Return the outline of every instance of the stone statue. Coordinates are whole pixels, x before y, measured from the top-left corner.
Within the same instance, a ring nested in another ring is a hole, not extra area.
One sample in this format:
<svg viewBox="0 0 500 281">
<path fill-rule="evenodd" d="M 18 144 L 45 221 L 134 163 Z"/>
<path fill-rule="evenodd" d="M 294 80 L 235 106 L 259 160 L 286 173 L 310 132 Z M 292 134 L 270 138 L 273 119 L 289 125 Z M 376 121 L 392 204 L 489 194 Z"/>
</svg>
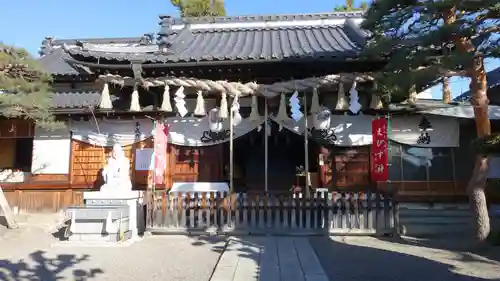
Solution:
<svg viewBox="0 0 500 281">
<path fill-rule="evenodd" d="M 109 157 L 108 161 L 102 172 L 104 183 L 100 190 L 103 191 L 128 191 L 132 190 L 132 184 L 130 178 L 130 165 L 129 160 L 126 156 L 122 148 L 118 143 L 113 146 L 111 157 Z"/>
</svg>

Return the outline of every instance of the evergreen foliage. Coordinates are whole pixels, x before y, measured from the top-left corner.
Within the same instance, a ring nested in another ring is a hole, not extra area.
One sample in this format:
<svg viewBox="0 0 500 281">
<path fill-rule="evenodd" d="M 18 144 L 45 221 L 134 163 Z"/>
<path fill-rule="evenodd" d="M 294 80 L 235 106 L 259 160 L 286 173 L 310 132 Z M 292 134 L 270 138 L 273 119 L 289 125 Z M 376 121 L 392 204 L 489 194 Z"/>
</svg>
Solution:
<svg viewBox="0 0 500 281">
<path fill-rule="evenodd" d="M 500 4 L 497 0 L 475 1 L 444 0 L 438 1 L 417 1 L 379 0 L 370 6 L 366 14 L 362 27 L 372 32 L 372 36 L 368 43 L 365 54 L 370 57 L 380 57 L 381 54 L 390 55 L 391 58 L 379 80 L 388 91 L 389 96 L 405 96 L 412 85 L 422 88 L 440 81 L 445 77 L 455 76 L 472 77 L 477 59 L 500 56 Z"/>
<path fill-rule="evenodd" d="M 500 2 L 496 0 L 440 0 L 436 1 L 398 0 L 378 0 L 371 5 L 361 26 L 372 33 L 365 51 L 366 57 L 377 58 L 384 56 L 391 57 L 377 82 L 387 90 L 386 97 L 409 96 L 410 90 L 441 81 L 447 77 L 458 76 L 470 78 L 471 103 L 474 107 L 474 113 L 477 136 L 481 139 L 474 143 L 475 147 L 484 152 L 476 155 L 474 167 L 467 189 L 470 199 L 471 210 L 475 220 L 475 239 L 481 243 L 485 242 L 491 230 L 485 189 L 487 180 L 486 172 L 488 168 L 488 155 L 498 143 L 496 136 L 491 136 L 491 127 L 488 114 L 487 81 L 484 58 L 500 57 Z"/>
<path fill-rule="evenodd" d="M 9 118 L 17 118 L 30 119 L 40 126 L 50 130 L 60 128 L 64 126 L 62 123 L 56 121 L 50 110 L 52 100 L 52 96 L 50 84 L 50 76 L 43 71 L 39 65 L 37 60 L 31 57 L 25 49 L 17 48 L 0 43 L 0 115 Z"/>
<path fill-rule="evenodd" d="M 346 0 L 346 4 L 344 5 L 338 5 L 334 8 L 334 12 L 348 12 L 363 11 L 367 10 L 368 6 L 367 2 L 363 1 L 358 7 L 356 7 L 353 0 Z"/>
<path fill-rule="evenodd" d="M 192 17 L 215 16 L 225 16 L 226 12 L 223 0 L 171 0 L 172 5 L 178 8 L 180 13 L 182 17 Z M 213 8 L 211 7 L 213 1 Z"/>
</svg>

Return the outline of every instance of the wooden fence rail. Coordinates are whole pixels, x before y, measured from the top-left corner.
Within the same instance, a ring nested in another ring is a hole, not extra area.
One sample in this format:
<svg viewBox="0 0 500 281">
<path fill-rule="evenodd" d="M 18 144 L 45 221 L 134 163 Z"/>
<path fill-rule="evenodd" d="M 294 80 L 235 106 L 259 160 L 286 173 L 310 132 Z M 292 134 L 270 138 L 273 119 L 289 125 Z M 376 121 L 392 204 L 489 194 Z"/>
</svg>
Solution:
<svg viewBox="0 0 500 281">
<path fill-rule="evenodd" d="M 294 235 L 346 235 L 350 234 L 365 235 L 386 235 L 395 233 L 397 222 L 397 206 L 392 199 L 379 193 L 343 192 L 324 193 L 318 192 L 310 198 L 304 198 L 301 193 L 284 195 L 235 193 L 231 195 L 224 193 L 170 193 L 166 191 L 148 192 L 147 216 L 146 221 L 148 231 L 155 234 L 163 233 L 178 234 L 229 234 L 236 235 L 257 234 Z"/>
</svg>

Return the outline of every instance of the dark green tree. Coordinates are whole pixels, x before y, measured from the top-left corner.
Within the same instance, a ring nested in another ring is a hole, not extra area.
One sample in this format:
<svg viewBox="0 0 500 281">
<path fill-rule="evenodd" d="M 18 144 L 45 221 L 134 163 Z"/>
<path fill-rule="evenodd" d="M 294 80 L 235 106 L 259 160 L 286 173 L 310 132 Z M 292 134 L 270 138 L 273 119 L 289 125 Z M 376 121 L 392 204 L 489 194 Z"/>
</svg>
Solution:
<svg viewBox="0 0 500 281">
<path fill-rule="evenodd" d="M 491 131 L 488 115 L 488 106 L 486 73 L 484 63 L 485 58 L 498 57 L 500 53 L 500 3 L 496 0 L 485 0 L 481 1 L 461 0 L 420 1 L 378 0 L 369 7 L 362 27 L 370 31 L 372 36 L 368 43 L 365 54 L 369 57 L 391 56 L 379 83 L 387 90 L 389 98 L 393 96 L 408 95 L 408 89 L 441 81 L 446 77 L 457 76 L 470 78 L 471 102 L 474 108 L 477 135 L 481 138 L 490 135 Z M 490 232 L 490 226 L 484 189 L 488 164 L 488 155 L 478 154 L 475 161 L 475 166 L 468 187 L 471 207 L 476 223 L 476 238 L 480 241 L 485 241 Z"/>
<path fill-rule="evenodd" d="M 64 124 L 55 120 L 51 112 L 51 108 L 52 96 L 50 84 L 50 76 L 43 71 L 36 60 L 29 55 L 27 51 L 21 48 L 17 48 L 0 43 L 0 115 L 9 118 L 20 118 L 27 119 L 46 129 L 54 129 L 61 128 Z"/>
<path fill-rule="evenodd" d="M 215 16 L 225 16 L 226 14 L 225 8 L 223 0 L 171 0 L 172 5 L 178 8 L 180 13 L 182 17 L 192 17 Z"/>
<path fill-rule="evenodd" d="M 355 0 L 346 0 L 346 4 L 344 5 L 337 5 L 334 9 L 335 12 L 346 12 L 363 11 L 367 10 L 368 6 L 367 2 L 363 1 L 358 7 L 355 6 L 354 1 Z"/>
</svg>

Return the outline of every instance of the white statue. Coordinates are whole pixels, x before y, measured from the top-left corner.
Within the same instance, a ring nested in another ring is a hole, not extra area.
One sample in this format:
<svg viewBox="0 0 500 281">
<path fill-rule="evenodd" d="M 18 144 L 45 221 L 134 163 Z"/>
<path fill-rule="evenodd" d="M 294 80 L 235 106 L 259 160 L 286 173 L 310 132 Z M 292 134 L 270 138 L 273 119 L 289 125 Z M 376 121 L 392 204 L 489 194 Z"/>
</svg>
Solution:
<svg viewBox="0 0 500 281">
<path fill-rule="evenodd" d="M 111 157 L 109 157 L 108 161 L 102 172 L 104 183 L 100 190 L 103 191 L 114 191 L 123 190 L 130 191 L 132 188 L 132 184 L 130 178 L 130 165 L 129 160 L 126 156 L 122 148 L 118 143 L 113 146 Z"/>
</svg>

